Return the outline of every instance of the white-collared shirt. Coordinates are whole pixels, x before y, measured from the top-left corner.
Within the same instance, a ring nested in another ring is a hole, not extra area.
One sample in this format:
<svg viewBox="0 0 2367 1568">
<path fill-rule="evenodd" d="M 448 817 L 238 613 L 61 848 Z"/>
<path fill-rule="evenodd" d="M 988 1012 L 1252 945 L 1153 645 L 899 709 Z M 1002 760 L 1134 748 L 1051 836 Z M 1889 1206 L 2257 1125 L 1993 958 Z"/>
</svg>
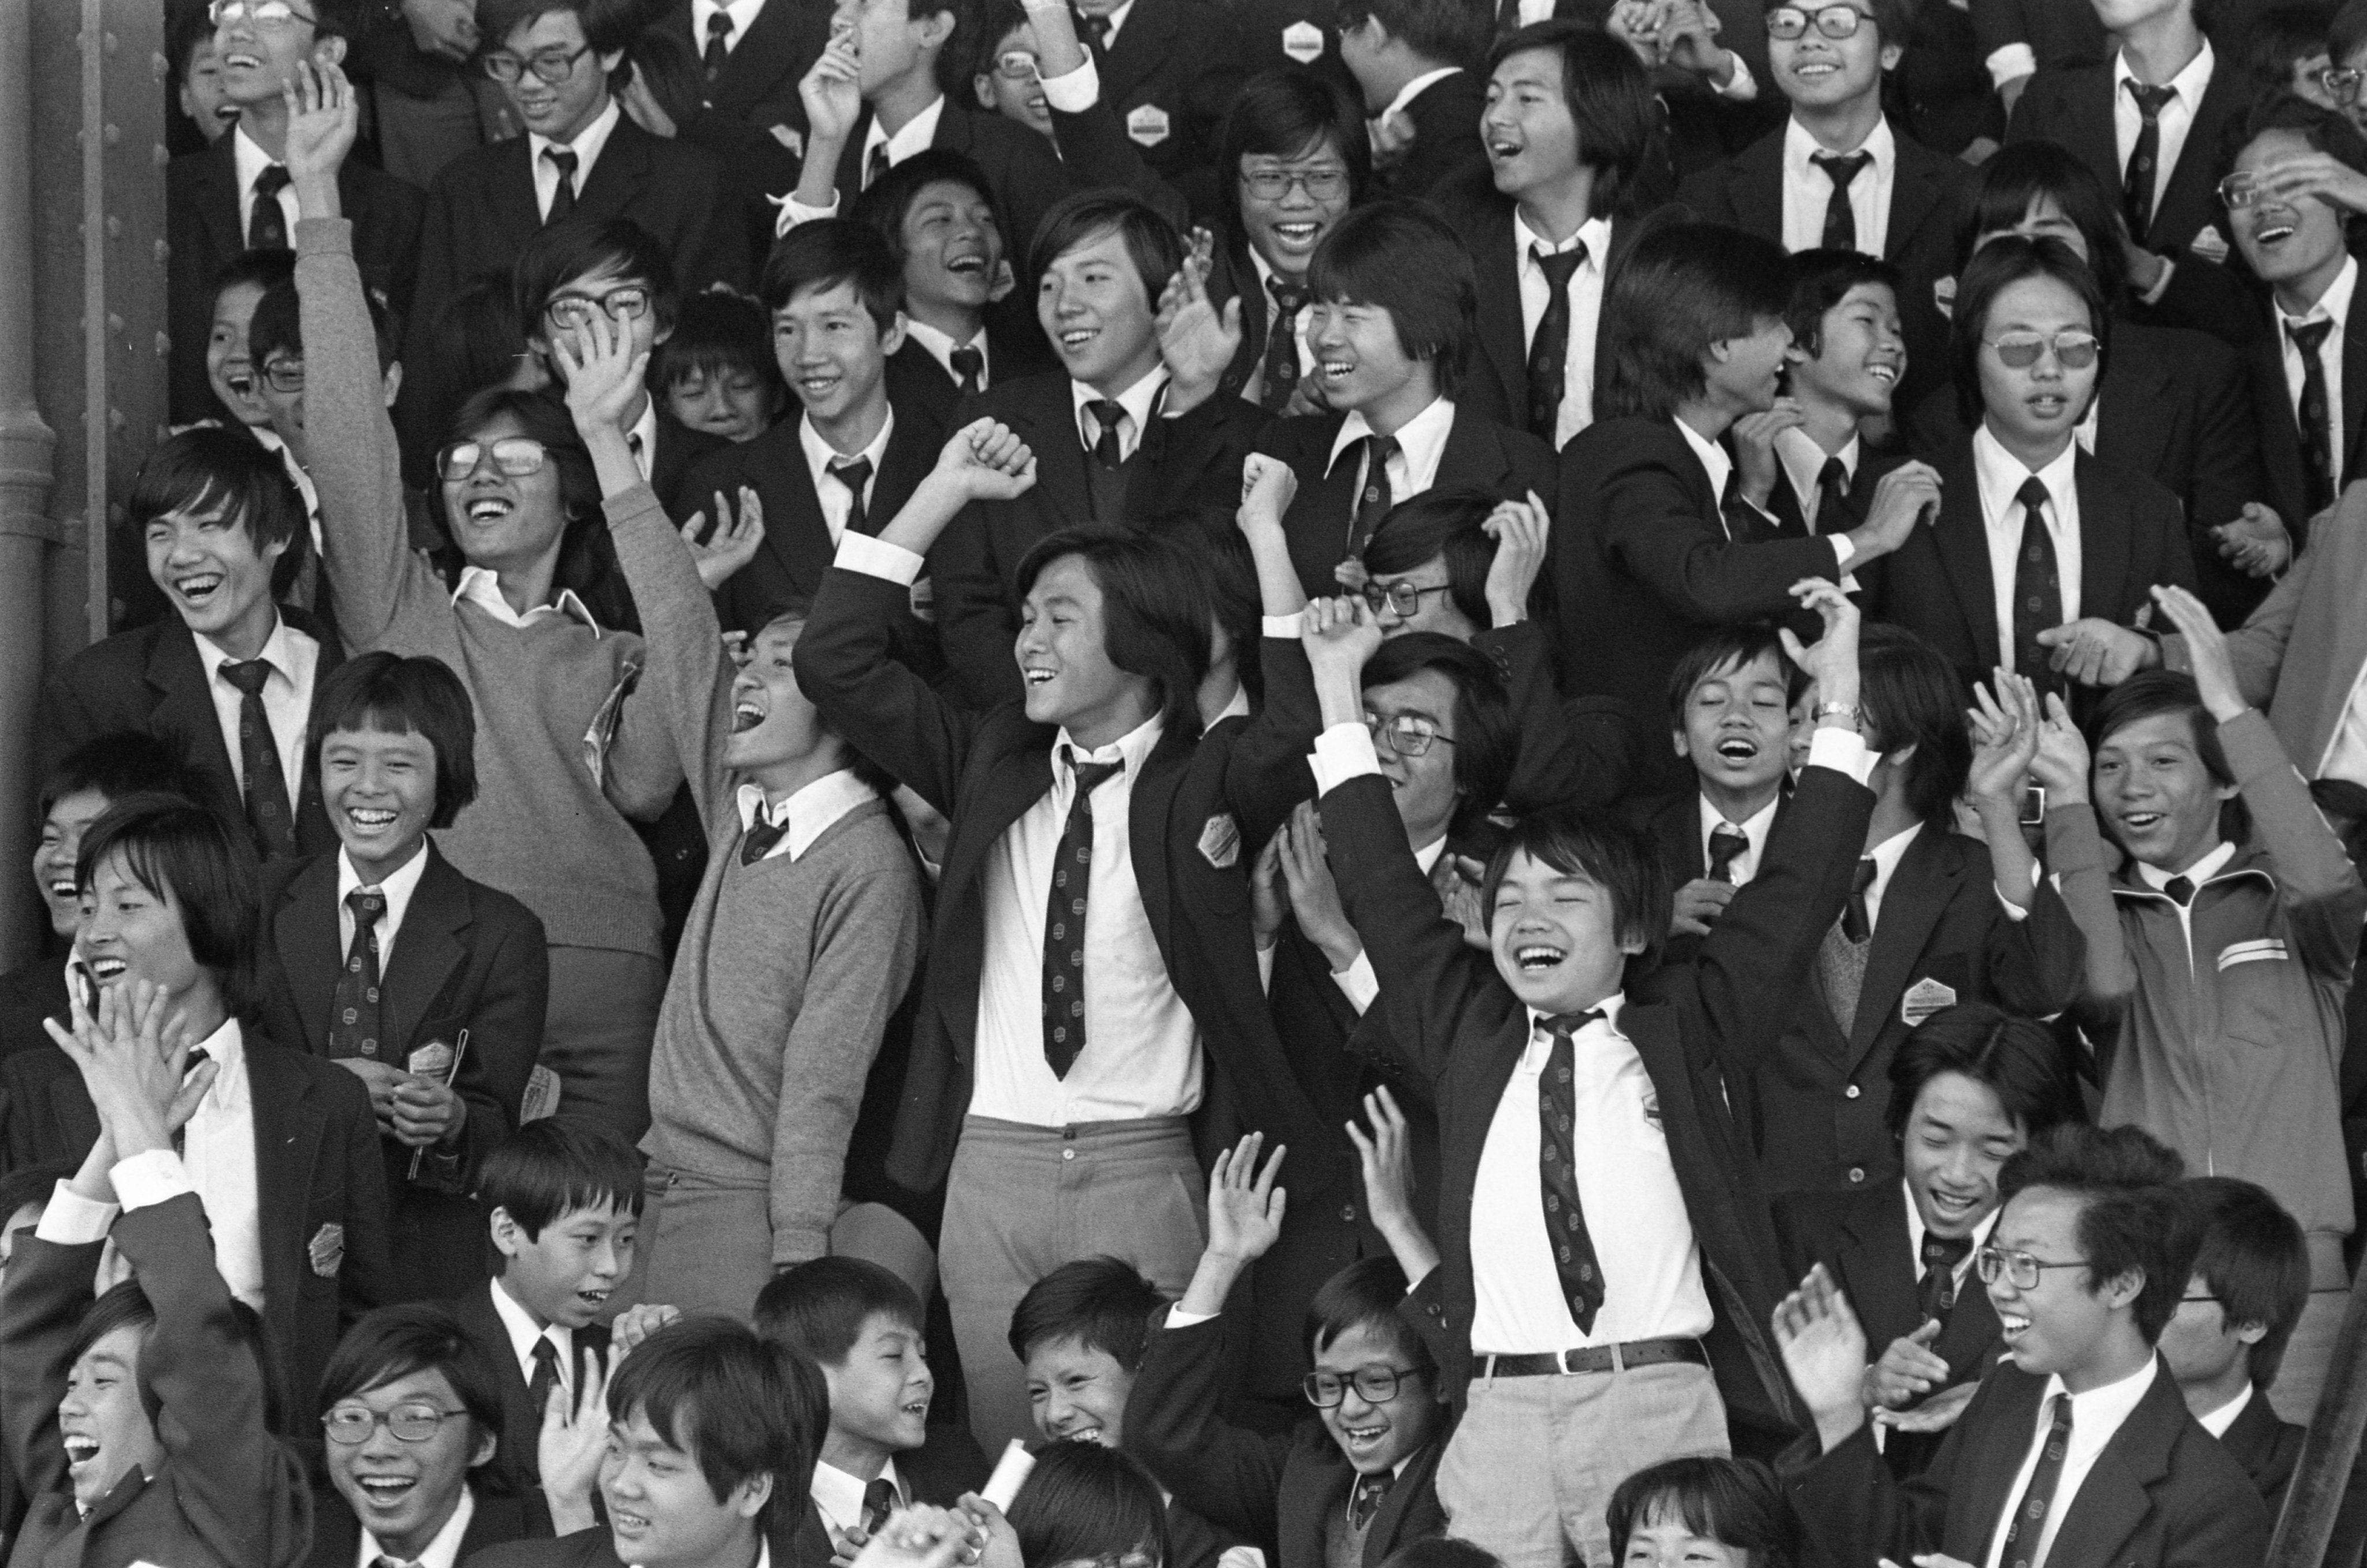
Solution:
<svg viewBox="0 0 2367 1568">
<path fill-rule="evenodd" d="M 2215 58 L 2212 44 L 2205 38 L 2196 57 L 2166 83 L 2176 94 L 2157 113 L 2158 142 L 2154 188 L 2147 213 L 2157 213 L 2161 191 L 2176 168 L 2214 72 Z M 2124 179 L 2144 119 L 2129 85 L 2137 82 L 2124 50 L 2115 53 L 2112 86 L 2117 164 Z M 2199 156 L 2209 157 L 2213 149 L 2198 149 Z M 2145 235 L 2132 237 L 2142 247 Z"/>
<path fill-rule="evenodd" d="M 812 781 L 768 807 L 765 790 L 753 783 L 742 783 L 734 795 L 743 834 L 761 818 L 770 825 L 786 825 L 787 830 L 763 858 L 799 858 L 822 833 L 854 809 L 878 798 L 877 791 L 853 769 L 842 769 Z"/>
<path fill-rule="evenodd" d="M 800 414 L 798 430 L 814 492 L 833 545 L 844 532 L 853 510 L 853 493 L 845 484 L 828 476 L 832 468 L 866 460 L 871 468 L 862 488 L 866 518 L 875 531 L 889 520 L 872 517 L 869 509 L 888 445 L 895 424 L 894 410 L 890 405 L 879 429 L 867 445 L 856 453 L 842 454 L 834 449 L 815 427 L 810 414 Z"/>
<path fill-rule="evenodd" d="M 1815 160 L 1818 153 L 1834 157 L 1795 117 L 1787 121 L 1783 152 L 1783 243 L 1787 252 L 1795 253 L 1822 246 L 1826 216 L 1834 186 L 1832 177 Z M 1879 257 L 1884 254 L 1897 166 L 1897 140 L 1885 116 L 1859 146 L 1847 152 L 1871 154 L 1872 164 L 1860 170 L 1849 187 L 1849 202 L 1855 227 L 1855 248 L 1863 254 Z"/>
<path fill-rule="evenodd" d="M 1427 72 L 1414 77 L 1403 85 L 1395 96 L 1376 118 L 1376 122 L 1385 121 L 1391 116 L 1403 112 L 1415 97 L 1437 82 L 1461 73 L 1462 67 L 1449 65 Z"/>
<path fill-rule="evenodd" d="M 562 589 L 551 602 L 527 610 L 523 615 L 513 609 L 500 590 L 498 575 L 489 568 L 472 565 L 462 569 L 451 599 L 456 609 L 465 603 L 482 611 L 501 623 L 515 627 L 524 627 L 542 616 L 557 615 L 574 618 L 598 637 L 603 632 L 595 618 L 572 589 Z"/>
<path fill-rule="evenodd" d="M 867 1483 L 823 1461 L 815 1461 L 809 1493 L 835 1542 L 849 1529 L 860 1524 L 863 1517 L 863 1500 Z M 892 1457 L 887 1461 L 879 1476 L 895 1488 L 900 1507 L 910 1502 Z"/>
<path fill-rule="evenodd" d="M 1387 457 L 1386 468 L 1393 507 L 1434 486 L 1437 469 L 1455 416 L 1455 404 L 1442 395 L 1400 426 L 1395 434 L 1397 447 Z M 1356 453 L 1357 477 L 1354 491 L 1361 494 L 1368 480 L 1368 449 L 1361 445 L 1376 433 L 1361 410 L 1351 410 L 1336 434 L 1324 468 L 1327 476 L 1352 447 Z M 1342 544 L 1353 524 L 1352 518 L 1342 520 Z"/>
<path fill-rule="evenodd" d="M 557 194 L 560 174 L 556 162 L 543 155 L 551 148 L 564 146 L 574 152 L 577 162 L 570 185 L 580 200 L 601 152 L 621 117 L 621 107 L 613 96 L 603 110 L 570 141 L 563 144 L 532 130 L 527 133 L 531 163 L 539 215 L 547 220 Z"/>
<path fill-rule="evenodd" d="M 252 228 L 256 179 L 276 161 L 251 138 L 243 125 L 232 130 L 234 171 L 237 184 L 239 230 L 242 246 Z M 299 214 L 298 201 L 292 185 L 282 186 L 276 197 L 282 213 L 285 232 L 292 247 Z"/>
<path fill-rule="evenodd" d="M 764 7 L 765 0 L 693 0 L 691 10 L 691 35 L 694 51 L 702 55 L 708 44 L 710 18 L 719 14 L 724 15 L 730 22 L 730 30 L 722 37 L 727 55 L 735 51 Z"/>
<path fill-rule="evenodd" d="M 2014 656 L 2012 598 L 2025 516 L 2017 494 L 2033 473 L 2002 446 L 1984 423 L 1972 437 L 1972 454 L 1985 528 L 1999 658 L 2010 665 Z M 2081 615 L 2082 550 L 2076 467 L 2078 449 L 2075 440 L 2034 476 L 2046 487 L 2049 499 L 2041 513 L 2055 550 L 2062 625 Z"/>
<path fill-rule="evenodd" d="M 659 430 L 659 414 L 655 399 L 644 394 L 640 413 L 626 433 L 630 454 L 643 479 L 651 480 L 654 468 L 654 450 Z"/>
<path fill-rule="evenodd" d="M 1672 422 L 1702 465 L 1709 479 L 1713 492 L 1723 500 L 1734 468 L 1733 458 L 1720 442 L 1704 435 L 1682 418 L 1676 418 Z M 1721 514 L 1721 528 L 1726 527 Z"/>
<path fill-rule="evenodd" d="M 1861 442 L 1854 433 L 1840 449 L 1829 455 L 1801 429 L 1791 426 L 1777 433 L 1773 448 L 1796 499 L 1808 531 L 1812 536 L 1819 532 L 1821 493 L 1818 479 L 1828 459 L 1839 459 L 1853 488 L 1863 459 Z"/>
<path fill-rule="evenodd" d="M 889 168 L 932 145 L 946 102 L 942 94 L 893 134 L 889 133 L 876 113 L 869 119 L 858 168 L 857 180 L 867 182 L 873 147 L 885 145 Z"/>
<path fill-rule="evenodd" d="M 1380 987 L 1368 953 L 1361 948 L 1345 970 L 1331 971 L 1331 978 L 1361 1017 L 1377 998 Z M 1432 874 L 1446 847 L 1446 839 L 1443 836 L 1414 851 L 1417 864 L 1426 876 Z"/>
<path fill-rule="evenodd" d="M 1863 895 L 1870 931 L 1878 926 L 1882 903 L 1889 882 L 1908 849 L 1923 827 L 1918 822 L 1863 853 L 1863 858 L 1870 858 L 1874 862 L 1875 874 Z"/>
<path fill-rule="evenodd" d="M 257 443 L 279 454 L 290 480 L 296 485 L 306 507 L 309 528 L 316 554 L 323 548 L 319 499 L 316 486 L 308 472 L 277 432 L 267 425 L 246 427 Z"/>
<path fill-rule="evenodd" d="M 318 640 L 290 626 L 281 615 L 257 656 L 271 667 L 259 696 L 278 756 L 291 809 L 301 791 L 304 745 L 320 653 Z M 243 791 L 246 784 L 240 730 L 243 693 L 221 673 L 225 665 L 238 661 L 205 634 L 193 634 L 208 690 L 234 774 Z"/>
<path fill-rule="evenodd" d="M 2196 1417 L 2197 1422 L 2213 1438 L 2224 1439 L 2226 1432 L 2252 1401 L 2255 1390 L 2248 1382 L 2235 1397 L 2214 1410 Z"/>
<path fill-rule="evenodd" d="M 2279 310 L 2279 340 L 2290 404 L 2298 428 L 2306 367 L 2289 329 L 2321 321 L 2331 321 L 2333 329 L 2319 344 L 2316 355 L 2323 371 L 2327 399 L 2335 483 L 2339 489 L 2345 480 L 2343 358 L 2347 322 L 2361 270 L 2357 257 L 2347 257 L 2336 277 L 2306 313 L 2295 318 Z"/>
<path fill-rule="evenodd" d="M 386 898 L 386 908 L 377 922 L 379 973 L 384 977 L 391 964 L 394 944 L 409 904 L 430 859 L 425 839 L 404 864 L 390 874 L 374 889 Z M 338 891 L 339 953 L 350 953 L 355 934 L 356 919 L 346 898 L 352 893 L 365 889 L 348 852 L 341 848 L 338 853 Z"/>
<path fill-rule="evenodd" d="M 948 333 L 925 321 L 908 316 L 906 324 L 909 336 L 943 367 L 948 378 L 958 384 L 962 378 L 952 363 L 952 355 L 958 347 L 975 349 L 980 356 L 978 385 L 982 391 L 991 385 L 991 360 L 989 333 L 981 327 L 968 343 L 958 343 Z"/>
<path fill-rule="evenodd" d="M 505 1330 L 523 1377 L 531 1385 L 535 1373 L 534 1346 L 540 1340 L 548 1339 L 557 1349 L 557 1379 L 572 1404 L 575 1368 L 572 1354 L 572 1328 L 557 1322 L 539 1328 L 525 1307 L 515 1301 L 498 1278 L 487 1282 L 496 1314 Z"/>
<path fill-rule="evenodd" d="M 1567 288 L 1569 303 L 1569 325 L 1564 358 L 1563 389 L 1556 422 L 1554 446 L 1557 449 L 1591 423 L 1599 325 L 1613 223 L 1608 217 L 1591 217 L 1560 243 L 1549 241 L 1531 231 L 1516 208 L 1512 219 L 1512 237 L 1522 311 L 1523 353 L 1534 339 L 1550 301 L 1550 282 L 1533 253 L 1557 254 L 1583 244 L 1587 257 L 1572 272 Z"/>
<path fill-rule="evenodd" d="M 1134 0 L 1124 0 L 1124 2 L 1111 9 L 1103 19 L 1107 24 L 1104 48 L 1114 48 L 1119 33 L 1131 14 Z M 1081 42 L 1089 35 L 1088 29 L 1081 24 L 1076 30 Z"/>
<path fill-rule="evenodd" d="M 1960 1297 L 1974 1267 L 1978 1250 L 1985 1246 L 2001 1211 L 2001 1206 L 1994 1208 L 1976 1224 L 1971 1235 L 1971 1248 L 1951 1269 Z M 1928 1229 L 1917 1205 L 1912 1189 L 1902 1176 L 1901 1184 L 1905 1196 L 1908 1232 L 1909 1252 L 1915 1279 L 1920 1282 L 1923 1273 L 1922 1248 Z"/>
<path fill-rule="evenodd" d="M 1138 448 L 1148 422 L 1158 415 L 1170 374 L 1162 362 L 1113 399 L 1104 400 L 1104 395 L 1086 383 L 1071 378 L 1072 414 L 1082 447 L 1089 455 L 1093 449 L 1099 434 L 1098 419 L 1088 412 L 1088 405 L 1097 401 L 1115 400 L 1126 413 L 1118 423 L 1121 461 L 1129 460 Z"/>
<path fill-rule="evenodd" d="M 1303 382 L 1314 373 L 1315 356 L 1311 340 L 1316 313 L 1311 295 L 1300 310 L 1294 325 L 1299 373 Z M 1278 275 L 1254 246 L 1250 246 L 1249 253 L 1259 288 L 1264 298 L 1266 313 L 1270 321 L 1276 312 L 1270 285 Z"/>
<path fill-rule="evenodd" d="M 2071 1428 L 2061 1472 L 2030 1562 L 2044 1565 L 2062 1523 L 2101 1453 L 2150 1389 L 2159 1371 L 2157 1359 L 2149 1358 L 2138 1372 L 2083 1393 L 2071 1393 Z M 2009 1511 L 2020 1503 L 2040 1458 L 2052 1420 L 2054 1398 L 2067 1392 L 2059 1374 L 2048 1378 L 2034 1422 L 2029 1450 L 2007 1495 Z M 2010 1518 L 2000 1516 L 1985 1559 L 1986 1568 L 2000 1568 Z"/>
<path fill-rule="evenodd" d="M 1729 863 L 1729 881 L 1738 889 L 1752 881 L 1783 798 L 1780 790 L 1763 807 L 1740 823 L 1730 823 L 1706 795 L 1697 793 L 1698 829 L 1704 868 L 1711 864 L 1710 847 L 1713 835 L 1719 827 L 1726 827 L 1744 833 L 1749 845 Z"/>
<path fill-rule="evenodd" d="M 450 1517 L 416 1559 L 408 1560 L 412 1568 L 458 1568 L 460 1548 L 474 1514 L 473 1492 L 464 1484 Z M 401 1562 L 405 1561 L 385 1548 L 365 1526 L 361 1531 L 355 1568 L 376 1568 L 381 1558 Z"/>
</svg>

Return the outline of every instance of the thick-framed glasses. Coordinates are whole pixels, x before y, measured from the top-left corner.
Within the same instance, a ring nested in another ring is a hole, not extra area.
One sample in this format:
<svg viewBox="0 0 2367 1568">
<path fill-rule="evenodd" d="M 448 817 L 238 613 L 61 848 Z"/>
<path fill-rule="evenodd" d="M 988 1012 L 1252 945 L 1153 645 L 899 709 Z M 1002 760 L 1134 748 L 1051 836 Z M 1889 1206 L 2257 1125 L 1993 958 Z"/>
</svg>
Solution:
<svg viewBox="0 0 2367 1568">
<path fill-rule="evenodd" d="M 1348 171 L 1334 165 L 1303 170 L 1260 169 L 1240 175 L 1241 185 L 1260 200 L 1274 201 L 1285 198 L 1294 185 L 1301 187 L 1312 200 L 1328 201 L 1342 198 L 1349 189 Z"/>
<path fill-rule="evenodd" d="M 617 288 L 599 299 L 575 294 L 560 295 L 549 301 L 544 313 L 552 325 L 562 330 L 574 330 L 589 323 L 596 312 L 605 312 L 611 321 L 621 322 L 648 315 L 652 304 L 650 290 L 638 287 Z"/>
<path fill-rule="evenodd" d="M 2092 333 L 2068 329 L 2050 337 L 2033 332 L 2008 332 L 1994 339 L 1981 340 L 1995 351 L 2000 363 L 2010 368 L 2023 369 L 2033 367 L 2044 353 L 2052 352 L 2061 367 L 2073 371 L 2088 369 L 2097 362 L 2101 344 Z"/>
<path fill-rule="evenodd" d="M 1380 1404 L 1395 1399 L 1403 1382 L 1419 1376 L 1419 1372 L 1381 1365 L 1364 1367 L 1348 1375 L 1321 1371 L 1312 1372 L 1302 1378 L 1301 1390 L 1308 1401 L 1319 1409 L 1339 1406 L 1343 1401 L 1346 1390 L 1351 1386 L 1366 1404 Z"/>
<path fill-rule="evenodd" d="M 2264 194 L 2255 175 L 2249 172 L 2237 172 L 2226 175 L 2218 183 L 2217 193 L 2224 205 L 2231 209 L 2241 209 L 2253 206 Z"/>
<path fill-rule="evenodd" d="M 1028 51 L 1014 50 L 1002 52 L 995 57 L 993 68 L 995 74 L 1006 80 L 1016 82 L 1033 81 L 1039 76 L 1038 58 Z"/>
<path fill-rule="evenodd" d="M 2367 81 L 2367 70 L 2331 66 L 2320 68 L 2315 74 L 2315 79 L 2323 90 L 2339 102 L 2347 104 L 2355 100 L 2363 81 Z"/>
<path fill-rule="evenodd" d="M 1830 5 L 1811 11 L 1800 6 L 1779 6 L 1764 13 L 1764 24 L 1769 39 L 1791 42 L 1804 37 L 1811 26 L 1824 38 L 1838 40 L 1852 38 L 1870 18 L 1852 5 Z"/>
<path fill-rule="evenodd" d="M 526 59 L 506 51 L 496 51 L 486 56 L 483 64 L 486 74 L 495 81 L 507 84 L 518 82 L 524 71 L 530 70 L 543 83 L 555 85 L 569 79 L 578 61 L 592 51 L 588 44 L 571 52 L 556 50 L 542 51 Z"/>
<path fill-rule="evenodd" d="M 213 0 L 208 10 L 209 19 L 217 28 L 242 16 L 253 26 L 274 30 L 286 28 L 300 21 L 309 25 L 317 24 L 318 17 L 289 4 L 285 0 Z"/>
<path fill-rule="evenodd" d="M 2045 1261 L 2028 1252 L 1985 1247 L 1976 1255 L 1976 1266 L 1979 1277 L 1986 1285 L 2009 1278 L 2016 1289 L 2033 1290 L 2039 1285 L 2042 1274 L 2050 1269 L 2090 1267 L 2088 1260 Z"/>
<path fill-rule="evenodd" d="M 507 478 L 523 478 L 540 471 L 549 456 L 544 444 L 529 437 L 515 436 L 497 439 L 490 444 L 490 455 L 497 471 Z M 449 444 L 437 454 L 436 469 L 441 479 L 447 482 L 466 479 L 476 471 L 487 454 L 487 444 L 472 439 Z"/>
<path fill-rule="evenodd" d="M 1372 610 L 1378 614 L 1385 607 L 1401 617 L 1410 617 L 1419 613 L 1423 596 L 1450 592 L 1451 585 L 1420 586 L 1410 581 L 1399 580 L 1385 583 L 1366 582 L 1361 590 L 1362 596 Z"/>
<path fill-rule="evenodd" d="M 1418 758 L 1427 753 L 1434 743 L 1454 745 L 1453 739 L 1439 733 L 1437 726 L 1432 720 L 1410 714 L 1401 714 L 1387 718 L 1369 712 L 1365 715 L 1365 726 L 1376 743 L 1386 743 L 1392 751 L 1402 758 Z"/>
<path fill-rule="evenodd" d="M 305 364 L 300 358 L 281 358 L 272 361 L 262 368 L 261 377 L 274 390 L 286 394 L 302 392 L 305 385 Z"/>
<path fill-rule="evenodd" d="M 434 1438 L 445 1420 L 468 1414 L 460 1410 L 445 1410 L 432 1405 L 406 1404 L 382 1414 L 357 1405 L 340 1405 L 324 1414 L 322 1420 L 330 1442 L 349 1448 L 367 1442 L 382 1424 L 400 1442 L 418 1444 Z"/>
</svg>

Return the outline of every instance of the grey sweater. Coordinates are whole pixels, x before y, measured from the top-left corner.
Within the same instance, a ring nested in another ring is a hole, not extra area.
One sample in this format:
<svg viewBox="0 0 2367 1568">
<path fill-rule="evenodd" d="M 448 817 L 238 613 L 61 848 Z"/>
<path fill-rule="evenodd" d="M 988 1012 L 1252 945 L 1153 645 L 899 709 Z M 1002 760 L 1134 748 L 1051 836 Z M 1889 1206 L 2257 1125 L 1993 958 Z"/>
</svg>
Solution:
<svg viewBox="0 0 2367 1568">
<path fill-rule="evenodd" d="M 730 729 L 732 667 L 723 655 L 720 625 L 688 554 L 651 491 L 644 485 L 608 504 L 618 558 L 647 628 L 648 666 L 640 700 L 663 703 L 708 834 L 708 864 L 685 926 L 659 1019 L 649 1087 L 652 1125 L 640 1145 L 656 1162 L 714 1180 L 769 1189 L 772 1262 L 783 1266 L 822 1256 L 840 1196 L 847 1145 L 885 1026 L 910 986 L 923 942 L 923 895 L 918 868 L 878 800 L 845 814 L 793 859 L 785 852 L 745 867 L 740 862 L 741 822 L 724 753 Z"/>
<path fill-rule="evenodd" d="M 395 433 L 379 395 L 380 375 L 346 220 L 303 220 L 296 229 L 301 328 L 310 371 L 304 415 L 322 513 L 326 568 L 336 596 L 341 630 L 356 653 L 379 649 L 439 658 L 457 673 L 475 704 L 478 796 L 454 827 L 435 834 L 438 846 L 464 874 L 517 897 L 543 921 L 550 944 L 662 954 L 653 864 L 626 817 L 653 818 L 664 809 L 683 778 L 661 705 L 624 695 L 643 658 L 641 638 L 617 631 L 597 631 L 565 615 L 538 615 L 515 627 L 453 592 L 425 558 L 410 550 Z"/>
</svg>

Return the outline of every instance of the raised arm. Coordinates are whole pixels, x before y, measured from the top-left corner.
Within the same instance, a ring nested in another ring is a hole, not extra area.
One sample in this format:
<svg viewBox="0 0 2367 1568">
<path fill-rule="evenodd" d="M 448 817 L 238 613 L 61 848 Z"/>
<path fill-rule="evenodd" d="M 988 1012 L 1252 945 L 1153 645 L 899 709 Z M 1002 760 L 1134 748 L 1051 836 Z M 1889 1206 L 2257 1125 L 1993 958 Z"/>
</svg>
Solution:
<svg viewBox="0 0 2367 1568">
<path fill-rule="evenodd" d="M 1069 175 L 1079 188 L 1117 187 L 1129 190 L 1161 211 L 1180 231 L 1190 224 L 1189 206 L 1179 192 L 1144 162 L 1112 107 L 1102 96 L 1097 69 L 1076 35 L 1074 20 L 1065 4 L 1030 4 L 1024 8 L 1036 44 L 1040 79 L 1052 116 L 1054 140 Z"/>
<path fill-rule="evenodd" d="M 1237 738 L 1229 759 L 1225 789 L 1247 843 L 1267 843 L 1293 809 L 1310 796 L 1312 786 L 1305 758 L 1319 728 L 1317 704 L 1298 627 L 1308 600 L 1290 558 L 1282 522 L 1296 489 L 1296 476 L 1287 465 L 1269 456 L 1251 454 L 1243 463 L 1243 496 L 1235 519 L 1249 545 L 1259 585 L 1263 625 L 1259 655 L 1264 683 L 1263 702 Z"/>
</svg>

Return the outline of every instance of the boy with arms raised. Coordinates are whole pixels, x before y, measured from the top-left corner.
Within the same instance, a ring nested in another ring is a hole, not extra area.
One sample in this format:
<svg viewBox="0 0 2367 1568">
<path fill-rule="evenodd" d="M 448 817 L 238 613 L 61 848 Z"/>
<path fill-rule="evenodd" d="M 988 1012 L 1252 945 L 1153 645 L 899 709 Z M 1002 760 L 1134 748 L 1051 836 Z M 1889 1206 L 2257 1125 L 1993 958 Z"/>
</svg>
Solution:
<svg viewBox="0 0 2367 1568">
<path fill-rule="evenodd" d="M 1693 768 L 1697 788 L 1654 812 L 1648 824 L 1674 887 L 1670 940 L 1702 937 L 1737 891 L 1749 883 L 1758 867 L 1784 794 L 1794 677 L 1774 630 L 1761 624 L 1711 629 L 1677 660 L 1668 684 L 1669 717 L 1674 750 Z"/>
</svg>

